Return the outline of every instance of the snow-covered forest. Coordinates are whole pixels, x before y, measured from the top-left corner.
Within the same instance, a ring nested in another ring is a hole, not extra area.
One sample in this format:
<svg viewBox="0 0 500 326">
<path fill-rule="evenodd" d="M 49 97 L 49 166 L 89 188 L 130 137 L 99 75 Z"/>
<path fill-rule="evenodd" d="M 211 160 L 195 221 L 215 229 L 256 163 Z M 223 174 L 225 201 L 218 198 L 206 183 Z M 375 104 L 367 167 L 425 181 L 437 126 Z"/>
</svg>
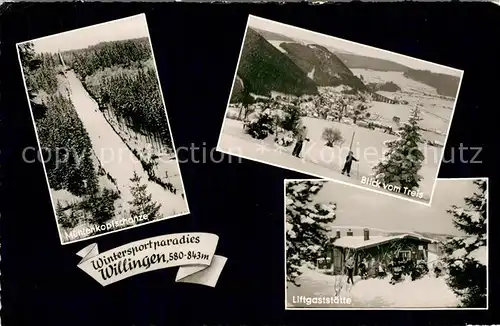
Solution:
<svg viewBox="0 0 500 326">
<path fill-rule="evenodd" d="M 145 38 L 102 42 L 80 49 L 49 53 L 37 52 L 36 41 L 23 43 L 18 46 L 19 54 L 36 129 L 45 162 L 45 168 L 57 217 L 60 235 L 63 243 L 167 217 L 188 213 L 183 186 L 156 72 L 149 39 Z"/>
<path fill-rule="evenodd" d="M 102 110 L 109 109 L 108 115 L 114 118 L 123 125 L 121 129 L 131 128 L 135 132 L 146 136 L 151 143 L 163 149 L 173 151 L 168 123 L 164 109 L 155 70 L 148 38 L 115 42 L 106 42 L 81 50 L 64 52 L 62 56 L 65 63 L 72 68 L 82 81 L 87 90 L 97 102 Z"/>
</svg>

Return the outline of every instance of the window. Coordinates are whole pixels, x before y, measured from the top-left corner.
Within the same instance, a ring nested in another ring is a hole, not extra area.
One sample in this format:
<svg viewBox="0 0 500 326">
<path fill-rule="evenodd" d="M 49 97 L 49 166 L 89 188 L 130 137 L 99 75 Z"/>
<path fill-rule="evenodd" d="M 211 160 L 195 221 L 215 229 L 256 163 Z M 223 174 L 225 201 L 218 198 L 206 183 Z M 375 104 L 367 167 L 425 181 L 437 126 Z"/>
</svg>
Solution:
<svg viewBox="0 0 500 326">
<path fill-rule="evenodd" d="M 426 250 L 424 249 L 420 249 L 417 251 L 418 255 L 417 260 L 422 261 L 427 261 Z"/>
<path fill-rule="evenodd" d="M 399 259 L 403 261 L 407 261 L 411 259 L 411 251 L 407 250 L 403 250 L 405 251 L 400 251 L 398 255 Z"/>
</svg>

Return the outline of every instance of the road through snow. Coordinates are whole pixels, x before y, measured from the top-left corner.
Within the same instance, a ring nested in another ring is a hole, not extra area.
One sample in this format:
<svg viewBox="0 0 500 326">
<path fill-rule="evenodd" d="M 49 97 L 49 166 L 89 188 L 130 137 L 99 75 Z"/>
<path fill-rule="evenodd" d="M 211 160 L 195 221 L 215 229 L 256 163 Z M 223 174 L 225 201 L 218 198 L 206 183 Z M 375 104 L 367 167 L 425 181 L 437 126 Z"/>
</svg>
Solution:
<svg viewBox="0 0 500 326">
<path fill-rule="evenodd" d="M 148 180 L 148 176 L 142 167 L 141 163 L 129 149 L 118 135 L 114 131 L 100 111 L 96 102 L 87 92 L 73 71 L 68 71 L 66 74 L 70 90 L 70 97 L 79 117 L 88 133 L 94 150 L 96 155 L 99 159 L 103 168 L 116 180 L 117 187 L 121 193 L 121 197 L 124 201 L 124 208 L 128 208 L 128 201 L 133 199 L 130 189 L 131 184 L 130 177 L 131 179 L 135 170 L 141 178 L 141 183 L 147 184 L 147 192 L 151 194 L 153 200 L 161 204 L 160 211 L 164 217 L 187 212 L 187 206 L 185 200 L 179 195 L 175 195 L 153 182 Z"/>
</svg>

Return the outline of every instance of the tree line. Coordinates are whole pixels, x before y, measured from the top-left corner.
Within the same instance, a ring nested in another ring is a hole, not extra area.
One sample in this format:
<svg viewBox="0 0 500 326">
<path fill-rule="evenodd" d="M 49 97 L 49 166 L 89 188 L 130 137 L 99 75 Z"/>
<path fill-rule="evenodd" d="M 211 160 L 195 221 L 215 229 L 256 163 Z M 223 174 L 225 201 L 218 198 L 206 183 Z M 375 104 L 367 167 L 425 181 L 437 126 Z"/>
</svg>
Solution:
<svg viewBox="0 0 500 326">
<path fill-rule="evenodd" d="M 56 190 L 63 189 L 82 199 L 64 208 L 59 202 L 55 203 L 58 222 L 62 227 L 75 227 L 83 218 L 94 223 L 101 223 L 114 216 L 114 202 L 119 196 L 116 191 L 108 189 L 99 189 L 97 171 L 92 158 L 92 146 L 90 138 L 71 101 L 60 89 L 57 75 L 62 72 L 62 66 L 55 54 L 41 54 L 35 52 L 33 43 L 22 43 L 18 48 L 27 89 L 39 139 L 40 145 L 44 150 L 45 168 L 51 189 Z"/>
<path fill-rule="evenodd" d="M 98 103 L 101 109 L 107 109 L 129 128 L 134 131 L 148 136 L 152 142 L 161 143 L 172 150 L 172 146 L 170 133 L 155 68 L 151 63 L 152 55 L 150 46 L 147 38 L 131 40 L 108 42 L 101 43 L 87 49 L 70 52 L 66 52 L 63 56 L 65 61 L 79 76 L 88 92 Z"/>
<path fill-rule="evenodd" d="M 131 40 L 102 42 L 84 49 L 67 51 L 62 54 L 64 60 L 67 65 L 73 68 L 76 73 L 83 79 L 106 67 L 121 66 L 129 67 L 134 62 L 138 62 L 146 60 L 151 57 L 151 50 L 148 38 L 140 38 Z"/>
<path fill-rule="evenodd" d="M 89 92 L 92 96 L 99 104 L 102 109 L 106 109 L 131 129 L 136 132 L 149 136 L 152 142 L 160 142 L 169 148 L 172 148 L 170 133 L 162 99 L 161 97 L 155 69 L 151 67 L 143 67 L 133 70 L 129 69 L 117 74 L 110 74 L 110 76 L 103 76 L 93 83 L 88 78 L 85 83 Z"/>
<path fill-rule="evenodd" d="M 57 75 L 60 71 L 60 67 L 55 57 L 50 54 L 37 54 L 32 43 L 19 44 L 19 51 L 34 117 L 41 147 L 44 148 L 47 160 L 45 166 L 50 185 L 54 190 L 65 189 L 76 196 L 88 195 L 98 192 L 97 179 L 92 158 L 92 145 L 88 134 L 79 118 L 71 100 L 65 97 L 58 89 L 58 82 Z"/>
<path fill-rule="evenodd" d="M 48 94 L 52 94 L 56 92 L 58 88 L 57 73 L 59 72 L 56 70 L 57 64 L 57 60 L 54 55 L 47 53 L 36 54 L 35 52 L 33 43 L 28 42 L 19 45 L 19 52 L 26 84 L 30 99 L 33 99 L 41 90 Z"/>
</svg>

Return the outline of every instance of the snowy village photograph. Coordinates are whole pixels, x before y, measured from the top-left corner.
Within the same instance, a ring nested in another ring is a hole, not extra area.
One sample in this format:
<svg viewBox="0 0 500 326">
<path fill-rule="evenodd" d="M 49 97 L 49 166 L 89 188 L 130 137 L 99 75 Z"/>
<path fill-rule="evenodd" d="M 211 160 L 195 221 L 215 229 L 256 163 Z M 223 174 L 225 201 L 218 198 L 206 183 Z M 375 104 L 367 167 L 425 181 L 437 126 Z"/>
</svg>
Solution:
<svg viewBox="0 0 500 326">
<path fill-rule="evenodd" d="M 285 180 L 285 272 L 286 309 L 488 309 L 488 303 L 488 179 L 438 179 L 432 206 L 421 205 L 407 201 L 395 199 L 379 193 L 364 191 L 332 180 Z"/>
<path fill-rule="evenodd" d="M 65 244 L 148 223 L 189 213 L 180 170 L 162 93 L 145 15 L 142 14 L 16 44 L 39 148 L 39 152 L 49 188 L 61 242 Z"/>
<path fill-rule="evenodd" d="M 426 204 L 430 203 L 460 88 L 463 71 L 261 18 L 249 16 L 238 63 L 217 147 L 220 152 L 304 173 L 316 177 L 336 180 L 399 198 Z"/>
</svg>

